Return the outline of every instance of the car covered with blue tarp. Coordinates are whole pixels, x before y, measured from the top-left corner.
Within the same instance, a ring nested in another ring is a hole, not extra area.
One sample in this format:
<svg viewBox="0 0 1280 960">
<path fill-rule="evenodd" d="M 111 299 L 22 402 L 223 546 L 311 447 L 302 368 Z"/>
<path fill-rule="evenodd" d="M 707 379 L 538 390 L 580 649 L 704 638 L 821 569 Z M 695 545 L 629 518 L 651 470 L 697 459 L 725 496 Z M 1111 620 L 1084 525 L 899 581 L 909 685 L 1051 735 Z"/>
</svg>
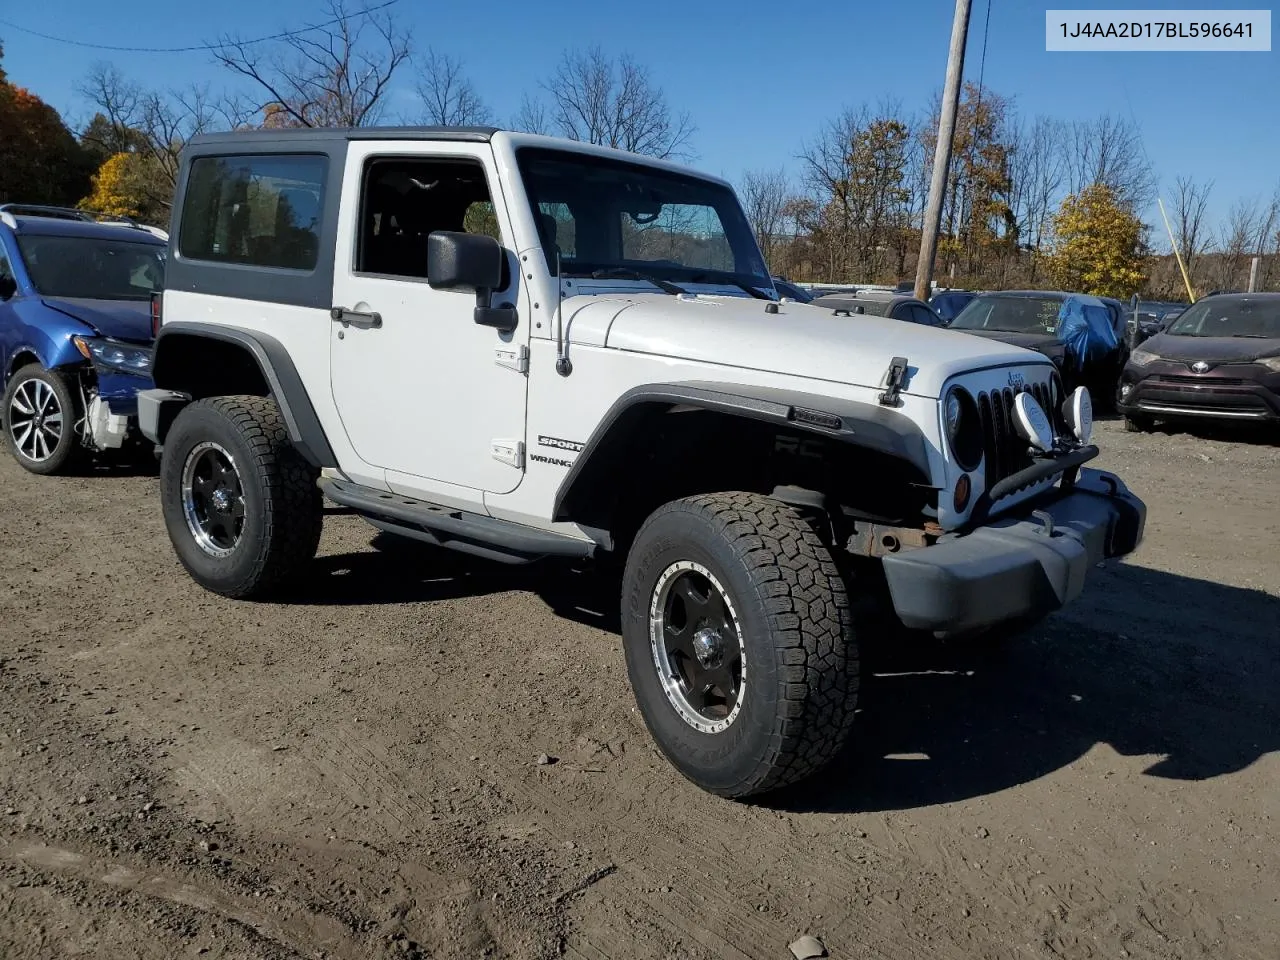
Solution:
<svg viewBox="0 0 1280 960">
<path fill-rule="evenodd" d="M 1096 404 L 1109 408 L 1114 402 L 1118 380 L 1128 353 L 1122 334 L 1123 318 L 1117 302 L 1085 294 L 1056 291 L 1002 291 L 982 293 L 972 299 L 949 325 L 949 329 L 997 340 L 1037 351 L 1047 356 L 1058 366 L 1068 391 L 1080 385 L 1086 386 Z"/>
</svg>

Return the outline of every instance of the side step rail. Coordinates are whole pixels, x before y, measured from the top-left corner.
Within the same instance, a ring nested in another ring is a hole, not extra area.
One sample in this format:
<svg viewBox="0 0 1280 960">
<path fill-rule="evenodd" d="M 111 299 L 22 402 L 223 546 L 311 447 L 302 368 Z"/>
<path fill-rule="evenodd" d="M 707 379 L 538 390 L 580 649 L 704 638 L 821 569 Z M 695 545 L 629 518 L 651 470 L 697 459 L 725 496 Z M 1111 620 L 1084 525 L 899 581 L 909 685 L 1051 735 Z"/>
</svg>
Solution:
<svg viewBox="0 0 1280 960">
<path fill-rule="evenodd" d="M 333 502 L 350 508 L 381 530 L 505 563 L 525 563 L 545 557 L 590 558 L 597 546 L 593 541 L 574 538 L 411 498 L 332 478 L 322 478 L 318 483 L 324 495 Z"/>
</svg>

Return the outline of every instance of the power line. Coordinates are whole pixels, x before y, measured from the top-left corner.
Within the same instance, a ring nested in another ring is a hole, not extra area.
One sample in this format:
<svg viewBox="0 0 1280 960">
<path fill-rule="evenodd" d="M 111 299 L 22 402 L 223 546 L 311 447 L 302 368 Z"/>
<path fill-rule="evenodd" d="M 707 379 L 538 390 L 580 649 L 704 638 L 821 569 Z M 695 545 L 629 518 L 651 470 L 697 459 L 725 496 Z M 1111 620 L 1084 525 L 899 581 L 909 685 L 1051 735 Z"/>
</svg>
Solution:
<svg viewBox="0 0 1280 960">
<path fill-rule="evenodd" d="M 987 0 L 986 8 L 982 51 L 980 60 L 979 83 L 979 98 L 983 88 L 983 81 L 985 70 L 985 62 L 987 51 L 991 12 L 991 0 Z"/>
<path fill-rule="evenodd" d="M 174 53 L 215 51 L 230 44 L 224 43 L 209 43 L 179 47 L 148 47 L 118 46 L 93 43 L 55 36 L 27 28 L 0 18 L 0 24 L 14 30 L 49 41 L 84 48 L 114 52 L 147 53 Z M 362 18 L 392 6 L 400 0 L 386 0 L 381 4 L 363 9 L 349 15 L 337 17 L 323 23 L 243 41 L 234 41 L 234 46 L 246 46 L 276 40 L 286 39 L 316 30 L 332 26 L 345 20 Z"/>
</svg>

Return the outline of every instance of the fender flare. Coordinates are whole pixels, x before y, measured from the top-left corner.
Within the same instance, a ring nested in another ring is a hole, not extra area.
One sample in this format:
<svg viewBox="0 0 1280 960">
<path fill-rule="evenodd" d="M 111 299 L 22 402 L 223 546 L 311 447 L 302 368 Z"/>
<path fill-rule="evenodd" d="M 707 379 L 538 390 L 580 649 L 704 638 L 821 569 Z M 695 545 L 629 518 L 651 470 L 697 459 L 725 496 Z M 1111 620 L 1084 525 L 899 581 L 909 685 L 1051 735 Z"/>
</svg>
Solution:
<svg viewBox="0 0 1280 960">
<path fill-rule="evenodd" d="M 292 444 L 306 460 L 317 468 L 336 467 L 337 461 L 303 381 L 288 351 L 280 341 L 268 334 L 228 325 L 183 321 L 162 324 L 154 347 L 152 377 L 157 389 L 190 394 L 179 375 L 170 375 L 170 367 L 166 365 L 166 342 L 173 344 L 181 338 L 214 340 L 233 345 L 245 351 L 254 360 L 283 416 Z"/>
<path fill-rule="evenodd" d="M 915 422 L 892 408 L 782 389 L 707 382 L 645 384 L 630 389 L 613 404 L 591 434 L 560 485 L 553 504 L 553 521 L 571 521 L 577 505 L 576 501 L 592 483 L 591 471 L 619 452 L 611 449 L 610 439 L 626 429 L 629 421 L 657 407 L 698 409 L 732 415 L 873 450 L 906 462 L 920 473 L 926 483 L 933 485 L 927 441 Z"/>
</svg>

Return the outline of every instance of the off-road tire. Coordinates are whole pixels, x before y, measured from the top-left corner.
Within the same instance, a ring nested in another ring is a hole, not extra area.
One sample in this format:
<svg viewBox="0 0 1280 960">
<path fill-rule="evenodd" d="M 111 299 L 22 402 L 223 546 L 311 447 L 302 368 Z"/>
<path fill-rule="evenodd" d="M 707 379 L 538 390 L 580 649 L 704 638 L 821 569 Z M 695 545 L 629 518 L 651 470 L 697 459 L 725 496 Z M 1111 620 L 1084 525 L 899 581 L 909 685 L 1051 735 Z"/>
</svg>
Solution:
<svg viewBox="0 0 1280 960">
<path fill-rule="evenodd" d="M 683 775 L 709 792 L 739 799 L 777 789 L 813 774 L 839 754 L 852 728 L 861 671 L 853 615 L 844 579 L 826 546 L 796 510 L 774 499 L 748 492 L 726 492 L 679 499 L 658 509 L 642 525 L 629 551 L 622 584 L 622 629 L 628 673 L 644 721 L 661 751 Z M 740 711 L 726 730 L 705 734 L 682 719 L 664 689 L 651 645 L 649 608 L 664 572 L 679 561 L 692 561 L 712 572 L 726 590 L 740 621 L 744 668 Z"/>
<path fill-rule="evenodd" d="M 1143 433 L 1150 432 L 1153 427 L 1152 422 L 1147 418 L 1135 416 L 1124 416 L 1124 428 L 1126 432 L 1133 433 Z"/>
<path fill-rule="evenodd" d="M 274 399 L 250 396 L 224 396 L 197 401 L 184 408 L 174 422 L 163 444 L 160 473 L 163 514 L 168 532 L 180 561 L 195 581 L 208 590 L 235 599 L 265 598 L 293 582 L 315 556 L 323 525 L 322 496 L 316 484 L 319 472 L 304 460 L 290 442 L 285 422 Z M 213 557 L 199 545 L 187 522 L 183 501 L 183 473 L 188 457 L 201 442 L 215 442 L 233 456 L 243 490 L 244 520 L 241 536 L 228 557 Z"/>
<path fill-rule="evenodd" d="M 6 439 L 11 452 L 17 462 L 27 471 L 39 475 L 63 475 L 75 473 L 84 466 L 89 457 L 89 451 L 84 445 L 77 426 L 83 420 L 83 410 L 78 388 L 73 378 L 59 370 L 48 370 L 38 363 L 30 363 L 14 372 L 5 390 L 0 415 L 4 422 Z M 62 430 L 60 438 L 51 456 L 42 460 L 32 459 L 19 450 L 10 420 L 10 416 L 13 400 L 20 386 L 33 380 L 40 380 L 51 389 L 57 400 L 62 418 Z"/>
</svg>

